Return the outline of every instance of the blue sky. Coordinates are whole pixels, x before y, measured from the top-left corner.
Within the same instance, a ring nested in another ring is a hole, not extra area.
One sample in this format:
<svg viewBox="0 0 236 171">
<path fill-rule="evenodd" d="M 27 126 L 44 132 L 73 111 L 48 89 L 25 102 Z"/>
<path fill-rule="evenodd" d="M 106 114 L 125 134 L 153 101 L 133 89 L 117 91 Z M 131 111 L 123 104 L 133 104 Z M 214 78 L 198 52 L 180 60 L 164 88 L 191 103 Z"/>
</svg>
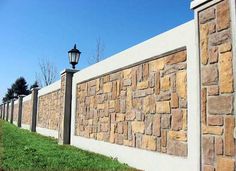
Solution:
<svg viewBox="0 0 236 171">
<path fill-rule="evenodd" d="M 35 73 L 39 71 L 38 62 L 40 58 L 46 58 L 53 62 L 59 72 L 65 68 L 69 68 L 67 53 L 73 46 L 76 42 L 78 48 L 82 53 L 80 61 L 76 68 L 81 69 L 89 65 L 87 61 L 95 52 L 96 40 L 99 36 L 104 45 L 104 57 L 108 57 L 141 42 L 186 22 L 193 18 L 193 12 L 189 9 L 191 0 L 180 0 L 182 1 L 171 0 L 167 1 L 163 0 L 0 0 L 0 19 L 1 23 L 0 30 L 0 99 L 5 93 L 7 88 L 20 76 L 24 76 L 30 85 L 35 81 Z"/>
</svg>

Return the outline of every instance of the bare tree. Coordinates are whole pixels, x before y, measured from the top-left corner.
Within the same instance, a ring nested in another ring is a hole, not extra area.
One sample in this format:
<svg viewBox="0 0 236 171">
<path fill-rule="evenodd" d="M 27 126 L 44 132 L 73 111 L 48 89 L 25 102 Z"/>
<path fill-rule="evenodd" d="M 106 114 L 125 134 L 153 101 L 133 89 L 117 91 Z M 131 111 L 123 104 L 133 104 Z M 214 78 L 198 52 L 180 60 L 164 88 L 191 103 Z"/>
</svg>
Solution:
<svg viewBox="0 0 236 171">
<path fill-rule="evenodd" d="M 56 81 L 57 77 L 58 77 L 58 73 L 57 69 L 53 63 L 52 63 L 47 59 L 41 59 L 39 60 L 39 64 L 40 72 L 38 73 L 36 73 L 36 79 L 38 83 L 41 86 L 39 87 L 43 87 L 51 84 Z"/>
<path fill-rule="evenodd" d="M 90 65 L 96 63 L 100 62 L 103 58 L 103 54 L 105 46 L 103 42 L 102 43 L 100 36 L 98 39 L 97 37 L 96 44 L 95 54 L 88 59 L 88 62 Z"/>
</svg>

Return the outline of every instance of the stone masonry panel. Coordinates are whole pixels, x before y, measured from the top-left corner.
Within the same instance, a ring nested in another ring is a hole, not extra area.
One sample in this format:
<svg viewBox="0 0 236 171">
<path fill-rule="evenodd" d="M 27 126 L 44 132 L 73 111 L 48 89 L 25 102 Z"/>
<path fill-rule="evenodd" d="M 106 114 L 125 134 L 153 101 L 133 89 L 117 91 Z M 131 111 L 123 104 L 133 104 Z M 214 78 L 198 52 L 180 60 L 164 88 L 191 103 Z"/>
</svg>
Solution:
<svg viewBox="0 0 236 171">
<path fill-rule="evenodd" d="M 32 104 L 31 100 L 26 100 L 28 101 L 23 102 L 22 117 L 22 123 L 25 124 L 30 125 L 31 123 L 32 117 L 31 119 L 32 108 Z"/>
<path fill-rule="evenodd" d="M 233 93 L 234 93 L 233 86 L 232 46 L 231 39 L 230 16 L 229 0 L 225 0 L 204 10 L 199 13 L 200 43 L 201 67 L 201 97 L 202 143 L 203 171 L 235 171 L 235 141 L 233 135 L 233 130 L 235 126 L 235 118 L 233 114 L 233 100 L 234 102 Z"/>
<path fill-rule="evenodd" d="M 133 67 L 100 77 L 77 85 L 77 102 L 75 128 L 75 134 L 84 137 L 137 148 L 165 153 L 177 156 L 187 156 L 188 152 L 187 145 L 187 120 L 188 116 L 187 105 L 187 55 L 186 50 L 180 50 L 160 58 L 151 60 Z"/>
<path fill-rule="evenodd" d="M 37 126 L 44 128 L 55 130 L 58 130 L 59 117 L 60 111 L 60 90 L 56 90 L 58 91 L 55 91 L 39 97 L 38 104 L 38 111 L 37 122 Z"/>
<path fill-rule="evenodd" d="M 17 122 L 18 120 L 18 114 L 19 104 L 17 103 L 18 104 L 14 103 L 14 107 L 13 116 L 13 121 Z"/>
</svg>

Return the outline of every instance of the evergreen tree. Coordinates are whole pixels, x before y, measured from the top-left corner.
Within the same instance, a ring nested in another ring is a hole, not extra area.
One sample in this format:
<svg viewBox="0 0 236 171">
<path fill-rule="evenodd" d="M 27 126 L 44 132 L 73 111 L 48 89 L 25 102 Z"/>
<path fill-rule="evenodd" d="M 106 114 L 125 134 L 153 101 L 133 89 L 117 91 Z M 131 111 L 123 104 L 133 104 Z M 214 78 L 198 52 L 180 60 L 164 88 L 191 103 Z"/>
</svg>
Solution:
<svg viewBox="0 0 236 171">
<path fill-rule="evenodd" d="M 32 88 L 36 88 L 39 87 L 38 82 L 36 80 L 33 85 L 32 83 L 31 87 L 30 85 L 30 91 Z"/>
<path fill-rule="evenodd" d="M 6 96 L 7 100 L 10 100 L 14 98 L 14 92 L 12 88 L 8 88 Z"/>
<path fill-rule="evenodd" d="M 8 88 L 7 93 L 6 93 L 4 98 L 1 100 L 4 102 L 6 102 L 14 98 L 14 92 L 12 88 Z"/>
<path fill-rule="evenodd" d="M 30 90 L 29 92 L 28 87 L 26 80 L 22 77 L 18 78 L 15 82 L 12 87 L 14 92 L 17 96 L 22 95 L 26 95 L 30 94 Z"/>
</svg>

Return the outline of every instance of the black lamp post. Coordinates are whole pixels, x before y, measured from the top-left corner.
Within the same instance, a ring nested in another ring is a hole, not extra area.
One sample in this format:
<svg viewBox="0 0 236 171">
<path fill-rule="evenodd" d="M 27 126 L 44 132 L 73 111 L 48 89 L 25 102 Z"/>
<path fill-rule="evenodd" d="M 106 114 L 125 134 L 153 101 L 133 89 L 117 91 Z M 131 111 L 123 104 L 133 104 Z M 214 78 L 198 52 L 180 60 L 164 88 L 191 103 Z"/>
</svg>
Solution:
<svg viewBox="0 0 236 171">
<path fill-rule="evenodd" d="M 78 62 L 80 57 L 81 52 L 77 49 L 76 48 L 76 44 L 75 44 L 73 49 L 72 49 L 69 51 L 68 52 L 69 61 L 72 66 L 73 69 L 75 69 L 75 65 L 79 63 Z"/>
</svg>

